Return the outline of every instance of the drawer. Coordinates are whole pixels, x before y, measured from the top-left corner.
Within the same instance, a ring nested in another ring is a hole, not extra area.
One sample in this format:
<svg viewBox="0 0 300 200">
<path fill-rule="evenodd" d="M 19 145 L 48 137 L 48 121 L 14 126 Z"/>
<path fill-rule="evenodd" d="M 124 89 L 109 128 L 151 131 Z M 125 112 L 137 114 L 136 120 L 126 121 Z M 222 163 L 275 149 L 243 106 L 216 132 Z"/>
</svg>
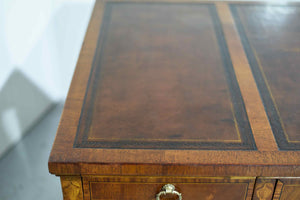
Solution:
<svg viewBox="0 0 300 200">
<path fill-rule="evenodd" d="M 139 199 L 148 200 L 155 200 L 157 195 L 166 184 L 172 184 L 177 192 L 181 194 L 183 200 L 201 199 L 210 200 L 241 200 L 245 199 L 250 200 L 253 192 L 253 188 L 255 180 L 255 177 L 203 177 L 199 178 L 185 177 L 177 177 L 173 178 L 169 177 L 110 177 L 107 176 L 103 177 L 83 177 L 84 197 L 85 200 L 141 200 Z M 178 199 L 178 194 L 174 193 L 175 194 L 160 194 L 160 200 L 172 200 Z"/>
</svg>

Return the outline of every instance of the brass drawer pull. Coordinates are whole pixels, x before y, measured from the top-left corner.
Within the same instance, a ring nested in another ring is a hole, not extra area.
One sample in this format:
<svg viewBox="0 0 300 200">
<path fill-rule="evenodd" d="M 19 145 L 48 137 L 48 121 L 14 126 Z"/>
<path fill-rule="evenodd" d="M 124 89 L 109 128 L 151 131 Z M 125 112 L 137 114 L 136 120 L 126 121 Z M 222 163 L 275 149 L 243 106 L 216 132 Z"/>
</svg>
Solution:
<svg viewBox="0 0 300 200">
<path fill-rule="evenodd" d="M 160 200 L 160 196 L 162 195 L 173 194 L 178 196 L 178 200 L 182 200 L 182 196 L 181 193 L 180 193 L 175 190 L 175 186 L 171 184 L 167 184 L 163 186 L 161 190 L 156 196 L 156 200 Z"/>
</svg>

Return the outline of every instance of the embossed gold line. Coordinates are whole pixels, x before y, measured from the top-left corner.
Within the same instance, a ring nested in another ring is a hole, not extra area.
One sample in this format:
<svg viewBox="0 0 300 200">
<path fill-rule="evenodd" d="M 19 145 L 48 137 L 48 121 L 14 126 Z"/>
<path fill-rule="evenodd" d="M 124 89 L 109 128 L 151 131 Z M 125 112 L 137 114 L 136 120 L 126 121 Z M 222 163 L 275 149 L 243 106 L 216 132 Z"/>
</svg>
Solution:
<svg viewBox="0 0 300 200">
<path fill-rule="evenodd" d="M 230 102 L 231 109 L 233 116 L 234 120 L 235 128 L 236 129 L 239 141 L 241 141 L 241 137 L 240 132 L 237 121 L 234 110 L 231 100 Z"/>
<path fill-rule="evenodd" d="M 248 117 L 251 127 L 252 131 L 258 150 L 263 151 L 278 151 L 276 142 L 270 125 L 261 99 L 249 64 L 242 44 L 238 33 L 232 16 L 229 7 L 226 3 L 222 2 L 217 2 L 216 5 L 217 9 L 222 25 L 225 37 L 234 69 L 244 102 Z"/>
</svg>

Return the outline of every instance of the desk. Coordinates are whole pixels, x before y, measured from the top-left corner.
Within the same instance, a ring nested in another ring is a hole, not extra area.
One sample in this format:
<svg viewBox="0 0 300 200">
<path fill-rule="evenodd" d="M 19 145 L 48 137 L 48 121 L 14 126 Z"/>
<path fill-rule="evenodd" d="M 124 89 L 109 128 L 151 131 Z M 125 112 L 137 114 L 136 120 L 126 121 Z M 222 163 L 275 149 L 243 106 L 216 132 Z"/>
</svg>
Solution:
<svg viewBox="0 0 300 200">
<path fill-rule="evenodd" d="M 255 200 L 300 200 L 300 34 L 300 8 L 298 3 L 282 5 L 244 2 L 211 2 L 171 0 L 146 2 L 141 0 L 117 1 L 97 0 L 94 9 L 78 61 L 49 161 L 49 172 L 61 177 L 64 200 L 135 200 L 140 199 L 151 200 L 158 199 Z"/>
</svg>

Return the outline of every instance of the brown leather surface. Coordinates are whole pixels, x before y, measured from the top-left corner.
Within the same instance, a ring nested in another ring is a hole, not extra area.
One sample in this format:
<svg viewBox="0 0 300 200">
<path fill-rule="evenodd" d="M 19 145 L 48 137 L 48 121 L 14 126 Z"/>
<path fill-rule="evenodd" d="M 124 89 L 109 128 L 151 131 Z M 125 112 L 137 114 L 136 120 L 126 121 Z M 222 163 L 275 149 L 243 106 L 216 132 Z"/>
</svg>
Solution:
<svg viewBox="0 0 300 200">
<path fill-rule="evenodd" d="M 104 12 L 102 31 L 99 37 L 98 44 L 85 102 L 79 123 L 77 147 L 114 148 L 203 149 L 225 149 L 240 148 L 255 149 L 249 124 L 239 89 L 232 66 L 225 40 L 223 39 L 222 28 L 215 7 L 211 4 L 198 5 L 190 4 L 138 3 L 108 3 Z M 244 148 L 242 143 L 246 143 Z"/>
<path fill-rule="evenodd" d="M 280 149 L 287 150 L 300 149 L 300 81 L 300 69 L 299 65 L 300 61 L 300 6 L 279 6 L 273 5 L 267 7 L 260 5 L 241 5 L 239 6 L 234 6 L 235 18 L 242 37 L 244 41 L 244 46 L 259 89 L 276 139 Z"/>
</svg>

